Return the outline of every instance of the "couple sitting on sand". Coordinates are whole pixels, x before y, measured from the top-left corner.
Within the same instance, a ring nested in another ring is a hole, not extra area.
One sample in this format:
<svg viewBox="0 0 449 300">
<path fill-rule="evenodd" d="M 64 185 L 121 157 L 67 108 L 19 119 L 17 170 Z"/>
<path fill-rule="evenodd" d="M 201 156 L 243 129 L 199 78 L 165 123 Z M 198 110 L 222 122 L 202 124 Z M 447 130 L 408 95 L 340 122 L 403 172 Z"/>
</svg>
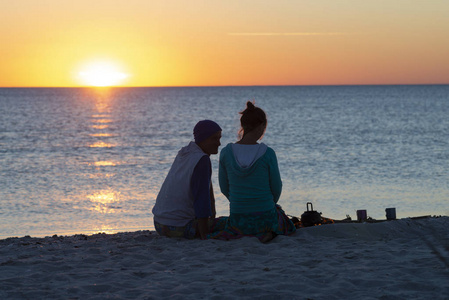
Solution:
<svg viewBox="0 0 449 300">
<path fill-rule="evenodd" d="M 275 152 L 269 147 L 262 143 L 256 143 L 263 137 L 267 124 L 266 113 L 260 108 L 248 101 L 247 108 L 241 113 L 241 138 L 238 142 L 229 144 L 220 152 L 219 169 L 219 183 L 221 191 L 228 199 L 230 203 L 230 216 L 216 218 L 215 201 L 211 180 L 212 170 L 209 155 L 218 153 L 222 130 L 218 124 L 209 120 L 204 120 L 197 123 L 193 131 L 195 141 L 182 148 L 178 153 L 157 197 L 153 212 L 155 229 L 161 235 L 171 237 L 197 238 L 232 239 L 247 236 L 255 236 L 265 243 L 280 234 L 287 235 L 295 232 L 295 226 L 277 203 L 281 194 L 282 184 Z"/>
</svg>

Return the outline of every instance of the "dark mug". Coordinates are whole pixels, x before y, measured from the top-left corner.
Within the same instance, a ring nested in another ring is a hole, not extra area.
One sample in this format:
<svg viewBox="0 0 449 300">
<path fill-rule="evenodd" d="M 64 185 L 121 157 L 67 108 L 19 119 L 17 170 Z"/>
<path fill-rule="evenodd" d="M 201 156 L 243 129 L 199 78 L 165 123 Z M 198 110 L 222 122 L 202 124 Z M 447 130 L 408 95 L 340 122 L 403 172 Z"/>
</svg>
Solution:
<svg viewBox="0 0 449 300">
<path fill-rule="evenodd" d="M 386 216 L 387 220 L 395 220 L 396 218 L 396 209 L 394 208 L 387 208 L 385 209 L 386 213 Z"/>
<path fill-rule="evenodd" d="M 367 211 L 365 210 L 357 210 L 357 220 L 360 222 L 365 221 L 367 218 Z"/>
</svg>

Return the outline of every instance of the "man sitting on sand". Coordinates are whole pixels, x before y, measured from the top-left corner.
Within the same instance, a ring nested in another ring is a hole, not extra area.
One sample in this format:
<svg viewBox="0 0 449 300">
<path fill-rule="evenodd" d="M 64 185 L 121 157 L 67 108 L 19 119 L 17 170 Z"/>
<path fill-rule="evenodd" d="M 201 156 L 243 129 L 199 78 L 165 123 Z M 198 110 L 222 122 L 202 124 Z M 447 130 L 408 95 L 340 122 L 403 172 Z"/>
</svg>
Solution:
<svg viewBox="0 0 449 300">
<path fill-rule="evenodd" d="M 218 124 L 210 120 L 204 120 L 197 123 L 193 131 L 195 141 L 190 143 L 179 151 L 164 182 L 158 195 L 154 206 L 152 212 L 154 216 L 154 223 L 156 231 L 161 235 L 169 237 L 182 237 L 190 239 L 198 237 L 204 240 L 214 225 L 215 211 L 215 200 L 211 180 L 212 171 L 210 157 L 211 154 L 217 154 L 220 145 L 221 133 L 222 130 Z"/>
</svg>

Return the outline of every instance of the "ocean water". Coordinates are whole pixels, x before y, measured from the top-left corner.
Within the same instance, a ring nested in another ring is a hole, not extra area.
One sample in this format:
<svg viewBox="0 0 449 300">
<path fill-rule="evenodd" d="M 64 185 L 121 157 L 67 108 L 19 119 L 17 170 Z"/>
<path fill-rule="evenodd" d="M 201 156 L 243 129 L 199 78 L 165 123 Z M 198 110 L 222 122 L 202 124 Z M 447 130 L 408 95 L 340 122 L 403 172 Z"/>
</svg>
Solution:
<svg viewBox="0 0 449 300">
<path fill-rule="evenodd" d="M 133 231 L 153 228 L 151 210 L 160 187 L 178 150 L 192 139 L 192 128 L 199 119 L 213 119 L 223 127 L 222 145 L 236 141 L 239 127 L 239 111 L 243 110 L 247 100 L 252 100 L 268 114 L 268 129 L 262 141 L 276 150 L 283 181 L 283 192 L 279 202 L 288 214 L 299 216 L 305 211 L 307 202 L 312 202 L 315 209 L 332 218 L 342 219 L 349 215 L 355 219 L 357 209 L 366 209 L 369 216 L 378 219 L 385 218 L 385 208 L 395 207 L 398 217 L 429 215 L 449 215 L 449 85 L 425 86 L 223 87 L 149 88 L 4 88 L 0 89 L 0 237 L 106 232 Z M 211 156 L 218 215 L 228 215 L 228 204 L 218 187 L 218 155 Z"/>
</svg>

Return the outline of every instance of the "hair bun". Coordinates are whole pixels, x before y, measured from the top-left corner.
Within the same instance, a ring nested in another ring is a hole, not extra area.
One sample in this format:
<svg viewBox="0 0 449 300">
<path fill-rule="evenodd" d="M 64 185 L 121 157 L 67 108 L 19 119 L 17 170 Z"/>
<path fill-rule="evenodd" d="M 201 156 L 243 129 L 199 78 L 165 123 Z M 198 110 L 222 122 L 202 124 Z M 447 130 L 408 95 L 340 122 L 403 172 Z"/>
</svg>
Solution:
<svg viewBox="0 0 449 300">
<path fill-rule="evenodd" d="M 254 110 L 255 108 L 255 106 L 253 102 L 249 101 L 247 101 L 247 109 L 250 110 Z"/>
</svg>

